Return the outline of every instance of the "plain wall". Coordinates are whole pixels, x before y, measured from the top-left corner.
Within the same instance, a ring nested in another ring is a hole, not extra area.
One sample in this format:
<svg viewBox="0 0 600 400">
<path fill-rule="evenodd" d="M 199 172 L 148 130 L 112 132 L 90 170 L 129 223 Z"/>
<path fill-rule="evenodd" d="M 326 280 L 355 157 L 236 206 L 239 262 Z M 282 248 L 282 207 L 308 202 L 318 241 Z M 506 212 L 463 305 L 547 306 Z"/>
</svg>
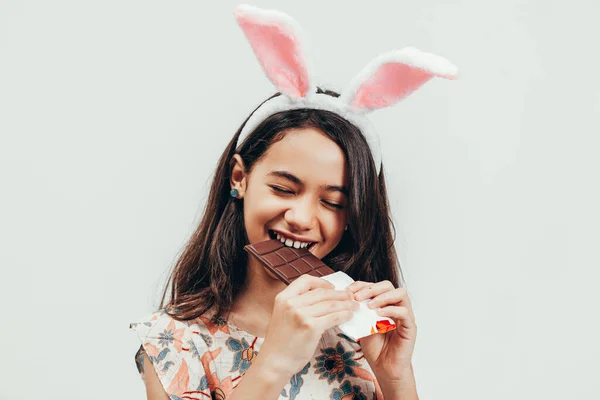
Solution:
<svg viewBox="0 0 600 400">
<path fill-rule="evenodd" d="M 252 4 L 288 12 L 304 27 L 308 50 L 321 84 L 340 91 L 377 54 L 409 45 L 445 57 L 459 67 L 460 80 L 433 79 L 399 104 L 370 115 L 379 132 L 397 236 L 396 245 L 415 311 L 418 333 L 413 361 L 420 399 L 600 399 L 598 322 L 599 232 L 600 58 L 594 38 L 600 38 L 599 3 L 590 1 L 327 1 L 270 1 Z M 0 323 L 0 399 L 144 399 L 146 394 L 133 359 L 140 342 L 128 324 L 156 309 L 164 280 L 201 215 L 216 160 L 249 111 L 274 92 L 231 13 L 237 1 L 1 1 L 0 6 L 0 299 L 4 305 Z"/>
</svg>

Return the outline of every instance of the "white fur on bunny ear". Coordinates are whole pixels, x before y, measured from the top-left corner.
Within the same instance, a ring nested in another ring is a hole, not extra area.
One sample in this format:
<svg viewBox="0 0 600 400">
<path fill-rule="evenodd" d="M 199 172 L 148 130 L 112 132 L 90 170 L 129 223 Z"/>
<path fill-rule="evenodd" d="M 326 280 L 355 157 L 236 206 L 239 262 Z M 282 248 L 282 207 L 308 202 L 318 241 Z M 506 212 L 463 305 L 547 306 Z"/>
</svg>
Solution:
<svg viewBox="0 0 600 400">
<path fill-rule="evenodd" d="M 408 47 L 403 49 L 382 54 L 366 66 L 354 79 L 347 90 L 341 95 L 341 100 L 357 111 L 368 111 L 392 105 L 409 95 L 434 76 L 455 80 L 458 76 L 458 69 L 447 60 L 439 56 L 423 52 L 415 48 Z"/>
<path fill-rule="evenodd" d="M 299 24 L 287 14 L 274 10 L 265 10 L 243 4 L 235 7 L 234 14 L 237 22 L 243 31 L 266 75 L 279 91 L 294 99 L 304 98 L 312 89 L 312 84 L 307 61 L 305 58 L 301 42 L 302 30 Z"/>
</svg>

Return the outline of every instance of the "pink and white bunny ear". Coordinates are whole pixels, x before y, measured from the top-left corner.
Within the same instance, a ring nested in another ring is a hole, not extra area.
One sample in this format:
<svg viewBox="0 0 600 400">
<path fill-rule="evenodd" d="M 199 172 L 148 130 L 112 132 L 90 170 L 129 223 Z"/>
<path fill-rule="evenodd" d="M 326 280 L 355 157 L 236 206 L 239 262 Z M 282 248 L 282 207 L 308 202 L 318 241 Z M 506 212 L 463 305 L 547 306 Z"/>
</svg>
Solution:
<svg viewBox="0 0 600 400">
<path fill-rule="evenodd" d="M 286 14 L 275 10 L 264 10 L 244 4 L 235 8 L 234 13 L 237 22 L 243 31 L 266 75 L 279 91 L 294 99 L 304 98 L 312 89 L 312 84 L 307 61 L 305 58 L 301 42 L 299 38 L 302 34 L 302 30 L 297 22 Z"/>
<path fill-rule="evenodd" d="M 385 53 L 376 58 L 359 73 L 350 84 L 349 89 L 342 94 L 341 100 L 355 110 L 364 112 L 393 105 L 413 92 L 434 76 L 455 80 L 458 76 L 458 68 L 445 59 L 432 54 L 423 52 L 415 48 L 408 47 L 401 50 Z"/>
</svg>

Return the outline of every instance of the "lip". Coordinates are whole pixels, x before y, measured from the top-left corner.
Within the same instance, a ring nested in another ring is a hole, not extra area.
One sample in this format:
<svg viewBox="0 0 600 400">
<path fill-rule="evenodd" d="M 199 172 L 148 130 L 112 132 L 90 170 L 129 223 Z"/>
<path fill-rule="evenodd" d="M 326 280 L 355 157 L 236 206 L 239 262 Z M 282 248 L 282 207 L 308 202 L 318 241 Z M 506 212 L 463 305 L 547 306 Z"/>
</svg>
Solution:
<svg viewBox="0 0 600 400">
<path fill-rule="evenodd" d="M 269 229 L 272 231 L 280 234 L 280 236 L 285 236 L 283 237 L 289 238 L 295 241 L 307 243 L 317 243 L 317 241 L 309 238 L 297 236 L 287 232 L 275 229 Z"/>
</svg>

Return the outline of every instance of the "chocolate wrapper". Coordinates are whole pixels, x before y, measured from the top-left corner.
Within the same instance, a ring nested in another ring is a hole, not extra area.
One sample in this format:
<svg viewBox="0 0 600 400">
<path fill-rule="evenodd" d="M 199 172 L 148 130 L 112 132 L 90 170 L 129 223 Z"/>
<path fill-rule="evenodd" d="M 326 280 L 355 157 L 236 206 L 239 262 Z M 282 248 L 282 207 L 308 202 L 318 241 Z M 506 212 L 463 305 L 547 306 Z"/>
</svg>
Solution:
<svg viewBox="0 0 600 400">
<path fill-rule="evenodd" d="M 396 325 L 392 319 L 378 315 L 374 309 L 369 309 L 367 305 L 370 299 L 359 302 L 360 308 L 355 311 L 351 320 L 338 326 L 342 332 L 352 339 L 358 342 L 361 338 L 378 333 L 384 333 L 396 329 Z M 321 277 L 334 285 L 336 290 L 344 290 L 355 281 L 348 275 L 343 272 L 340 271 Z"/>
</svg>

